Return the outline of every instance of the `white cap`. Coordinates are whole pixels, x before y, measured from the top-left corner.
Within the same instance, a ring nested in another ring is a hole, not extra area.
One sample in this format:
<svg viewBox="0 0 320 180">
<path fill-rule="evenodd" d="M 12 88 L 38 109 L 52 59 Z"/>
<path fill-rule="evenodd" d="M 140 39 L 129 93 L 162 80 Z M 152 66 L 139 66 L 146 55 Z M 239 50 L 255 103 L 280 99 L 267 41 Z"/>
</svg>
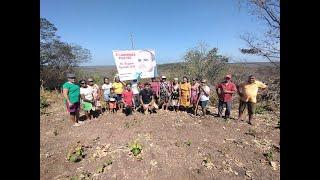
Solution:
<svg viewBox="0 0 320 180">
<path fill-rule="evenodd" d="M 160 78 L 165 79 L 166 79 L 166 76 L 163 76 Z"/>
<path fill-rule="evenodd" d="M 174 78 L 174 80 L 178 81 L 178 78 Z"/>
</svg>

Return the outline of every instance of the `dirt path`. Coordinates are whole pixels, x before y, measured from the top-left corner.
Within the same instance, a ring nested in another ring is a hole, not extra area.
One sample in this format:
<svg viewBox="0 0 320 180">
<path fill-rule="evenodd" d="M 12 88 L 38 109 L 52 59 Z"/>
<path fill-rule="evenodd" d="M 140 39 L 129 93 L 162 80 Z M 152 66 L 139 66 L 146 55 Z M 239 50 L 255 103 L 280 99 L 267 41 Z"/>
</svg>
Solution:
<svg viewBox="0 0 320 180">
<path fill-rule="evenodd" d="M 257 127 L 252 127 L 244 122 L 237 123 L 233 122 L 225 123 L 223 119 L 210 116 L 204 119 L 193 117 L 185 113 L 180 113 L 160 111 L 156 114 L 146 115 L 137 113 L 128 117 L 121 113 L 115 114 L 105 113 L 99 120 L 87 121 L 79 127 L 72 127 L 64 108 L 58 100 L 48 108 L 47 112 L 52 112 L 46 115 L 41 115 L 40 131 L 40 151 L 41 179 L 70 179 L 81 174 L 90 173 L 90 179 L 197 179 L 280 179 L 280 147 L 279 143 L 280 137 L 280 130 L 276 128 L 278 120 L 274 113 L 265 112 L 261 115 L 257 115 Z M 79 142 L 83 145 L 86 155 L 80 162 L 74 163 L 66 160 L 67 153 L 71 146 Z M 131 153 L 127 145 L 136 140 L 143 146 L 141 154 L 136 157 Z M 113 163 L 103 168 L 103 172 L 98 173 L 98 169 L 107 160 Z M 269 152 L 269 160 L 263 154 Z M 233 118 L 237 114 L 234 109 Z M 216 114 L 216 109 L 211 110 Z"/>
</svg>

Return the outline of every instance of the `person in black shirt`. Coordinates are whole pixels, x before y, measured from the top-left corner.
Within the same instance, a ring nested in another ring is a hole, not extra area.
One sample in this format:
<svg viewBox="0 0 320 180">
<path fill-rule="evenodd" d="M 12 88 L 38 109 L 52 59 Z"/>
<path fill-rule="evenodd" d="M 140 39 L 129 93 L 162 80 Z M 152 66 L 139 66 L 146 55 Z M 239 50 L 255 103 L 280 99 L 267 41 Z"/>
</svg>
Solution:
<svg viewBox="0 0 320 180">
<path fill-rule="evenodd" d="M 155 112 L 156 107 L 155 106 L 154 100 L 153 93 L 150 87 L 150 83 L 146 82 L 144 85 L 144 89 L 140 91 L 139 96 L 140 94 L 140 100 L 144 114 L 147 114 L 149 110 L 150 111 Z"/>
</svg>

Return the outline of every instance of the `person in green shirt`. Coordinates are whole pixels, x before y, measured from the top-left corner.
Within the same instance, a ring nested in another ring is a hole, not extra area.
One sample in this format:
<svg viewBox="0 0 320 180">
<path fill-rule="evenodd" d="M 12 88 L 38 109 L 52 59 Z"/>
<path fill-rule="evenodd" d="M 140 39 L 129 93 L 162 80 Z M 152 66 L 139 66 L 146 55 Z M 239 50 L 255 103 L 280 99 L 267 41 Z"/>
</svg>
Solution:
<svg viewBox="0 0 320 180">
<path fill-rule="evenodd" d="M 74 124 L 74 126 L 78 126 L 80 125 L 79 120 L 80 99 L 80 88 L 76 83 L 75 85 L 75 80 L 76 78 L 74 74 L 67 74 L 68 81 L 67 82 L 63 84 L 63 91 L 64 101 L 66 105 L 67 109 L 67 110 L 70 114 L 70 119 Z"/>
</svg>

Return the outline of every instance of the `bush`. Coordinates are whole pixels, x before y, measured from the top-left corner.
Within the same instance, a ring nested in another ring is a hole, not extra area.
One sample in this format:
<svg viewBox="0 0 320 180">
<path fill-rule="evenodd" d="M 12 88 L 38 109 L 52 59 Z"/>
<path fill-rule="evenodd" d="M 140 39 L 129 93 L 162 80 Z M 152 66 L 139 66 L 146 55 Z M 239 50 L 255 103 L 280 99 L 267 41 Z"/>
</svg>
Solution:
<svg viewBox="0 0 320 180">
<path fill-rule="evenodd" d="M 47 100 L 48 99 L 44 96 L 40 96 L 40 109 L 43 109 L 49 106 L 50 105 Z"/>
</svg>

